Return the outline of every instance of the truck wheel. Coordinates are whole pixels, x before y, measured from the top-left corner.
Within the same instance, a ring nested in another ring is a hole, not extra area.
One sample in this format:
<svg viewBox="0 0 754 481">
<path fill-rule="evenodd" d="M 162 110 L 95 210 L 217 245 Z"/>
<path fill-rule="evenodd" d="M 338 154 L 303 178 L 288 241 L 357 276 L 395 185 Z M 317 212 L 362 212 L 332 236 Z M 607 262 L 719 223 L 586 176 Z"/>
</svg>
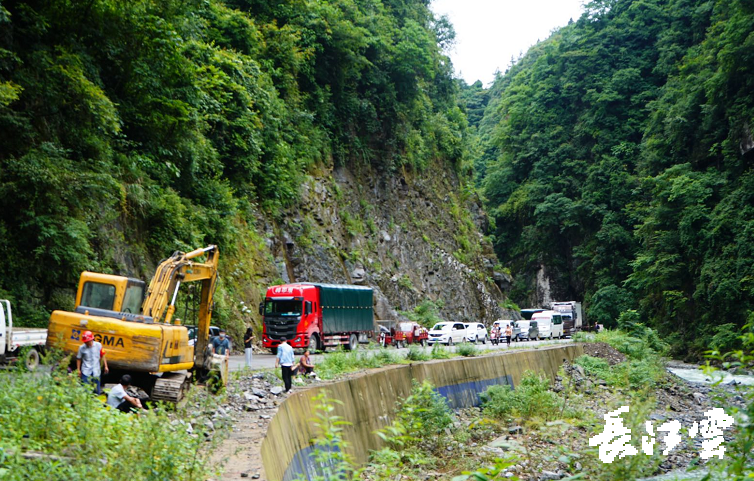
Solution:
<svg viewBox="0 0 754 481">
<path fill-rule="evenodd" d="M 26 353 L 24 359 L 24 364 L 27 370 L 31 371 L 35 370 L 38 366 L 40 362 L 40 356 L 37 350 L 31 347 Z"/>
<path fill-rule="evenodd" d="M 313 334 L 310 338 L 309 343 L 309 347 L 310 351 L 315 352 L 319 351 L 320 349 L 320 345 L 319 338 L 317 334 Z"/>
<path fill-rule="evenodd" d="M 349 338 L 348 350 L 352 351 L 356 350 L 358 347 L 358 339 L 356 335 L 357 334 L 351 334 Z"/>
<path fill-rule="evenodd" d="M 277 355 L 277 351 L 278 351 L 277 347 L 274 347 L 270 348 L 270 351 L 272 355 Z"/>
</svg>

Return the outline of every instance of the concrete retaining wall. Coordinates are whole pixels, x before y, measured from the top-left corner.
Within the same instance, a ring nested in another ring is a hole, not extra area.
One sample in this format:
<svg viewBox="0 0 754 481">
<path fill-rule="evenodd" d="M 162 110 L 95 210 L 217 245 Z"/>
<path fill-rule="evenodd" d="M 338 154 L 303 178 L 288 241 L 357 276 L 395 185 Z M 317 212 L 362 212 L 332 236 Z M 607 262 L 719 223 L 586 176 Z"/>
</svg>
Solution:
<svg viewBox="0 0 754 481">
<path fill-rule="evenodd" d="M 409 395 L 414 379 L 420 382 L 427 380 L 437 387 L 438 392 L 445 397 L 453 408 L 478 406 L 480 393 L 493 384 L 517 385 L 525 371 L 543 372 L 552 379 L 565 359 L 570 361 L 584 353 L 581 345 L 547 347 L 534 350 L 514 351 L 480 357 L 455 359 L 394 366 L 368 372 L 354 378 L 321 385 L 293 394 L 284 401 L 270 423 L 261 448 L 262 458 L 269 481 L 291 481 L 301 476 L 308 478 L 314 475 L 314 464 L 311 458 L 311 441 L 318 434 L 311 420 L 314 416 L 314 397 L 325 392 L 328 397 L 343 402 L 335 405 L 335 414 L 352 424 L 344 428 L 344 437 L 349 445 L 347 450 L 358 463 L 367 462 L 369 451 L 380 448 L 381 440 L 373 433 L 391 423 L 395 413 L 396 403 Z"/>
</svg>

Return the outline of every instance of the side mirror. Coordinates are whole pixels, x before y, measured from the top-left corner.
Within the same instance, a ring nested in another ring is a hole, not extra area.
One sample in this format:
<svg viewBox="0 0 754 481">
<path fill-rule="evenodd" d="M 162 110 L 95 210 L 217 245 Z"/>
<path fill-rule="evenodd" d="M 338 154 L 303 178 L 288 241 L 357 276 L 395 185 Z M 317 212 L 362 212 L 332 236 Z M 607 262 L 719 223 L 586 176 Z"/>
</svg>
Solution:
<svg viewBox="0 0 754 481">
<path fill-rule="evenodd" d="M 261 316 L 262 315 L 264 314 L 264 302 L 262 302 L 259 304 L 258 311 Z"/>
</svg>

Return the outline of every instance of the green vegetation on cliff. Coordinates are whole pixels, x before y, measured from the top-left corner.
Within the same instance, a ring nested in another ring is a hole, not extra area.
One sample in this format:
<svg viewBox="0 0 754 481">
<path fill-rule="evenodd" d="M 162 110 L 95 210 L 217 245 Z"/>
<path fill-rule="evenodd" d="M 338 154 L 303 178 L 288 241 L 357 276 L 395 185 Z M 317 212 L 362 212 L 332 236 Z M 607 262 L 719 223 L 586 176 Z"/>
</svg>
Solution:
<svg viewBox="0 0 754 481">
<path fill-rule="evenodd" d="M 263 240 L 255 225 L 261 216 L 278 220 L 298 197 L 298 190 L 308 170 L 330 165 L 368 165 L 387 171 L 461 170 L 466 153 L 466 118 L 457 105 L 451 66 L 442 49 L 454 38 L 451 26 L 428 11 L 428 1 L 389 0 L 183 1 L 7 1 L 0 6 L 0 277 L 0 296 L 14 300 L 19 319 L 44 326 L 51 309 L 72 307 L 71 290 L 84 269 L 148 277 L 156 262 L 178 249 L 187 250 L 211 243 L 221 245 L 223 269 L 215 313 L 221 326 L 248 314 L 237 306 L 243 292 L 258 297 L 254 259 L 262 258 Z"/>
<path fill-rule="evenodd" d="M 731 323 L 741 326 L 754 305 L 754 173 L 752 169 L 754 110 L 754 10 L 749 2 L 737 0 L 598 0 L 586 4 L 584 15 L 533 48 L 491 87 L 485 117 L 479 123 L 481 182 L 496 229 L 495 247 L 502 262 L 510 266 L 516 281 L 513 297 L 517 301 L 530 301 L 540 267 L 552 282 L 553 297 L 585 299 L 591 320 L 613 325 L 622 312 L 636 308 L 638 317 L 669 337 L 676 349 L 691 342 L 693 353 L 704 350 L 716 324 Z"/>
</svg>

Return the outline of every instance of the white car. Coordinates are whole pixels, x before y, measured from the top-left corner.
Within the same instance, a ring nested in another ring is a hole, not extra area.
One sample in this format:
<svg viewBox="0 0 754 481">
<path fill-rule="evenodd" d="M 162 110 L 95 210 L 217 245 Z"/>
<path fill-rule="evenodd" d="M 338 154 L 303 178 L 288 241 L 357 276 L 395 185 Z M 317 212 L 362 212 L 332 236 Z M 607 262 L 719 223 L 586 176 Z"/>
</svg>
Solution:
<svg viewBox="0 0 754 481">
<path fill-rule="evenodd" d="M 443 343 L 449 346 L 458 343 L 463 343 L 466 339 L 466 328 L 463 323 L 455 322 L 441 322 L 434 325 L 430 331 L 428 341 L 430 345 L 436 343 Z"/>
<path fill-rule="evenodd" d="M 467 323 L 466 325 L 465 323 L 467 341 L 476 343 L 476 342 L 480 341 L 484 344 L 486 344 L 489 338 L 487 330 L 483 323 Z"/>
</svg>

